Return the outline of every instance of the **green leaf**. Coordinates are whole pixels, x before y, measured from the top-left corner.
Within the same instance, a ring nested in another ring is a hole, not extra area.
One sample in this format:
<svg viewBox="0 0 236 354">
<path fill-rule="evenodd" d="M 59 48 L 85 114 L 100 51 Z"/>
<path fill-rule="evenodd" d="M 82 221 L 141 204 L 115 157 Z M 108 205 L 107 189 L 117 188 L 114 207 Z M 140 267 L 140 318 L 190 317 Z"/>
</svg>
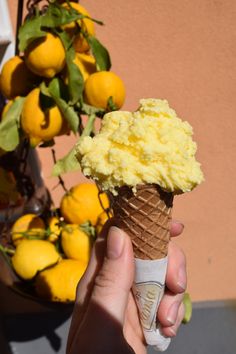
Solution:
<svg viewBox="0 0 236 354">
<path fill-rule="evenodd" d="M 78 115 L 72 106 L 69 105 L 66 101 L 59 97 L 57 97 L 52 94 L 53 99 L 54 99 L 56 104 L 60 110 L 63 116 L 66 120 L 68 122 L 69 126 L 74 133 L 76 133 L 78 132 L 79 122 L 79 117 Z"/>
<path fill-rule="evenodd" d="M 42 25 L 43 27 L 52 28 L 60 27 L 66 24 L 76 21 L 85 17 L 85 16 L 74 9 L 72 7 L 68 9 L 55 3 L 50 3 L 48 7 L 47 11 L 42 17 Z"/>
<path fill-rule="evenodd" d="M 20 97 L 16 99 L 15 99 L 8 110 L 4 116 L 4 119 L 1 121 L 0 126 L 0 148 L 1 148 L 6 151 L 13 151 L 18 145 L 20 140 L 19 133 L 20 117 L 22 110 L 25 97 Z"/>
<path fill-rule="evenodd" d="M 42 16 L 37 16 L 39 17 L 35 17 L 32 19 L 27 19 L 24 23 L 20 28 L 18 37 L 19 41 L 19 52 L 23 52 L 33 40 L 46 36 L 47 32 L 41 29 L 42 21 Z"/>
<path fill-rule="evenodd" d="M 74 48 L 72 46 L 66 53 L 66 61 L 68 73 L 68 78 L 69 84 L 68 84 L 70 96 L 70 100 L 71 104 L 74 104 L 80 100 L 82 100 L 83 93 L 84 87 L 84 81 L 83 77 L 79 68 L 73 61 L 73 60 L 75 56 Z"/>
<path fill-rule="evenodd" d="M 49 94 L 53 97 L 59 97 L 60 99 L 61 95 L 61 82 L 59 78 L 56 77 L 52 79 L 49 84 L 48 89 Z"/>
<path fill-rule="evenodd" d="M 59 176 L 62 174 L 70 172 L 79 171 L 80 171 L 80 165 L 76 157 L 76 146 L 74 146 L 70 152 L 65 156 L 57 161 L 53 168 L 52 175 L 55 176 Z"/>
<path fill-rule="evenodd" d="M 65 31 L 61 32 L 57 32 L 57 34 L 60 38 L 63 44 L 64 48 L 66 48 L 66 62 L 68 77 L 68 86 L 70 98 L 70 104 L 74 104 L 80 100 L 82 100 L 84 86 L 84 82 L 83 77 L 79 68 L 74 62 L 75 57 L 76 53 L 72 44 L 71 38 L 69 37 Z"/>
<path fill-rule="evenodd" d="M 107 49 L 100 43 L 98 39 L 93 36 L 88 36 L 84 33 L 83 33 L 87 40 L 91 48 L 93 54 L 95 58 L 98 71 L 109 71 L 111 67 L 111 62 L 109 53 Z"/>
</svg>

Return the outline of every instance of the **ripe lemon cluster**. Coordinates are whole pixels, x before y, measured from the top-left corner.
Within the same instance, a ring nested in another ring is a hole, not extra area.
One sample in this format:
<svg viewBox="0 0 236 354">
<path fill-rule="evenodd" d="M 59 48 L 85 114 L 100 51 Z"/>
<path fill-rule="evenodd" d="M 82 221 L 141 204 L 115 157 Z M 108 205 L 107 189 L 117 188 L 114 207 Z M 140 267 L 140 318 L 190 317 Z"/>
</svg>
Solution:
<svg viewBox="0 0 236 354">
<path fill-rule="evenodd" d="M 12 244 L 14 245 L 15 251 L 11 259 L 13 268 L 19 277 L 24 281 L 33 281 L 36 293 L 41 297 L 53 301 L 67 302 L 75 300 L 76 288 L 79 281 L 85 271 L 89 261 L 93 243 L 96 237 L 100 232 L 108 217 L 104 209 L 109 207 L 108 196 L 104 193 L 98 195 L 99 191 L 95 184 L 89 183 L 82 183 L 71 188 L 63 197 L 57 215 L 51 216 L 47 218 L 33 214 L 26 214 L 18 218 L 13 225 L 11 229 Z M 96 232 L 93 236 L 84 225 L 88 225 Z"/>
<path fill-rule="evenodd" d="M 43 82 L 47 83 L 54 78 L 59 77 L 67 86 L 68 82 L 68 71 L 66 57 L 66 50 L 60 37 L 53 32 L 48 31 L 45 36 L 32 40 L 21 55 L 17 55 L 9 59 L 3 66 L 0 76 L 0 91 L 5 98 L 9 101 L 2 113 L 2 121 L 12 102 L 20 96 L 26 97 L 20 117 L 20 128 L 28 139 L 33 147 L 37 146 L 39 143 L 50 141 L 55 137 L 60 135 L 69 133 L 70 127 L 62 112 L 56 104 L 45 107 L 42 105 L 39 86 Z M 88 40 L 88 36 L 95 36 L 95 29 L 94 22 L 86 9 L 78 3 L 75 2 L 65 3 L 59 5 L 68 10 L 72 8 L 80 14 L 86 16 L 70 23 L 61 26 L 61 30 L 65 31 L 72 40 L 75 51 L 74 63 L 79 69 L 82 75 L 84 82 L 83 94 L 85 103 L 106 110 L 108 107 L 108 101 L 111 97 L 117 110 L 123 105 L 125 97 L 125 89 L 124 84 L 118 75 L 110 71 L 98 71 L 95 58 L 92 54 Z M 78 34 L 78 28 L 82 29 Z"/>
</svg>

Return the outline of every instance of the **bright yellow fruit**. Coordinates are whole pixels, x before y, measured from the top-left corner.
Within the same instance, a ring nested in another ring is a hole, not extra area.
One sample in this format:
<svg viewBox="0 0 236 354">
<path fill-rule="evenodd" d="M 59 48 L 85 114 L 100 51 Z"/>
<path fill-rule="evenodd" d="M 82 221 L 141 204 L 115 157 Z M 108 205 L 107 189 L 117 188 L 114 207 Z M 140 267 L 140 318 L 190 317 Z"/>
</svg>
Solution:
<svg viewBox="0 0 236 354">
<path fill-rule="evenodd" d="M 108 71 L 102 71 L 91 74 L 85 83 L 84 94 L 84 98 L 87 103 L 93 106 L 100 108 L 107 109 L 108 107 L 108 99 L 111 97 L 117 109 L 121 108 L 125 100 L 125 87 L 123 82 L 119 76 L 112 72 Z"/>
<path fill-rule="evenodd" d="M 64 259 L 54 266 L 39 273 L 36 278 L 36 282 L 35 287 L 36 291 L 39 296 L 47 299 L 53 301 L 65 302 L 74 301 L 76 296 L 76 288 L 78 283 L 86 270 L 87 264 L 83 262 L 75 260 L 69 259 Z"/>
<path fill-rule="evenodd" d="M 18 96 L 25 96 L 32 88 L 36 80 L 35 76 L 29 69 L 22 58 L 18 56 L 15 56 L 6 61 L 2 68 L 0 75 L 0 90 L 3 95 L 8 99 L 12 99 Z"/>
<path fill-rule="evenodd" d="M 76 51 L 82 53 L 88 51 L 90 47 L 87 41 L 84 36 L 80 33 L 75 36 L 74 40 L 73 45 Z M 77 22 L 80 28 L 81 26 L 82 31 L 83 31 L 89 35 L 94 36 L 95 34 L 94 22 L 88 18 L 84 18 L 82 19 L 77 21 Z M 78 3 L 70 2 L 71 7 L 78 11 L 80 13 L 89 17 L 91 17 L 87 10 L 82 6 Z M 76 32 L 77 26 L 76 22 L 73 22 L 64 26 L 63 25 L 63 29 L 67 31 L 69 35 L 73 36 Z M 65 3 L 61 6 L 63 6 L 68 9 L 70 7 Z"/>
<path fill-rule="evenodd" d="M 43 240 L 25 240 L 27 239 L 21 241 L 18 245 L 14 254 L 12 258 L 12 264 L 14 269 L 19 276 L 25 280 L 29 280 L 33 278 L 37 273 L 37 272 L 57 263 L 59 261 L 60 257 L 59 253 L 56 250 L 55 246 L 51 242 Z"/>
<path fill-rule="evenodd" d="M 104 224 L 113 216 L 111 211 L 110 213 L 110 210 L 108 214 L 106 213 L 108 212 L 104 211 L 99 215 L 98 220 L 96 226 L 95 225 L 96 233 L 98 234 L 102 231 Z M 108 215 L 109 214 L 109 217 Z"/>
<path fill-rule="evenodd" d="M 85 82 L 90 75 L 95 72 L 96 72 L 96 64 L 95 59 L 92 55 L 83 53 L 76 53 L 76 55 L 74 61 L 74 62 L 78 67 L 79 68 Z M 65 83 L 68 83 L 68 76 L 67 71 L 64 76 Z"/>
<path fill-rule="evenodd" d="M 40 92 L 39 88 L 36 88 L 29 93 L 24 102 L 21 117 L 21 125 L 24 132 L 29 136 L 32 147 L 38 144 L 42 141 L 49 141 L 60 133 L 62 129 L 64 119 L 58 107 L 56 106 L 49 108 L 44 111 L 42 109 L 40 106 Z"/>
<path fill-rule="evenodd" d="M 62 248 L 67 258 L 78 260 L 80 260 L 88 264 L 90 257 L 92 243 L 91 245 L 91 238 L 84 232 L 80 229 L 79 225 L 73 224 L 68 224 L 63 228 L 61 236 L 61 242 Z"/>
<path fill-rule="evenodd" d="M 67 222 L 80 225 L 86 222 L 90 221 L 92 225 L 96 225 L 99 215 L 104 211 L 103 207 L 106 208 L 109 206 L 108 196 L 104 193 L 99 196 L 102 202 L 102 206 L 98 196 L 99 191 L 96 185 L 91 183 L 81 183 L 71 188 L 63 197 L 61 201 L 60 206 L 61 213 Z"/>
<path fill-rule="evenodd" d="M 53 216 L 49 218 L 48 222 L 48 226 L 50 231 L 50 236 L 49 234 L 48 240 L 51 242 L 55 242 L 58 238 L 60 234 L 62 229 L 60 225 L 60 219 L 58 218 L 59 217 Z"/>
<path fill-rule="evenodd" d="M 25 214 L 17 219 L 14 223 L 11 229 L 11 231 L 12 241 L 15 246 L 19 244 L 23 239 L 28 237 L 35 238 L 42 238 L 45 234 L 45 224 L 43 220 L 38 216 L 35 214 Z"/>
<path fill-rule="evenodd" d="M 25 61 L 30 70 L 36 74 L 43 77 L 50 78 L 54 77 L 57 73 L 61 72 L 64 67 L 65 63 L 65 50 L 61 41 L 59 37 L 48 32 L 46 36 L 35 40 L 28 46 L 25 52 Z"/>
</svg>

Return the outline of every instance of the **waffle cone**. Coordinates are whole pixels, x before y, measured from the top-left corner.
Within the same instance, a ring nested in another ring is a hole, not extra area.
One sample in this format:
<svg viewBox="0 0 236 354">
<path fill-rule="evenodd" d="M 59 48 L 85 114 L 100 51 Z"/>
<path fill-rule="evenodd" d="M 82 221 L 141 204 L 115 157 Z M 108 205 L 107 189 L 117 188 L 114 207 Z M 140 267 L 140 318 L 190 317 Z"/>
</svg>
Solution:
<svg viewBox="0 0 236 354">
<path fill-rule="evenodd" d="M 114 197 L 113 204 L 113 208 L 116 225 L 125 231 L 131 238 L 133 244 L 134 254 L 136 258 L 153 260 L 163 258 L 167 255 L 170 235 L 169 229 L 170 229 L 171 214 L 173 199 L 173 194 L 163 191 L 158 185 L 150 184 L 136 186 L 138 191 L 134 194 L 131 188 L 127 186 L 124 186 L 118 189 L 118 195 Z"/>
</svg>

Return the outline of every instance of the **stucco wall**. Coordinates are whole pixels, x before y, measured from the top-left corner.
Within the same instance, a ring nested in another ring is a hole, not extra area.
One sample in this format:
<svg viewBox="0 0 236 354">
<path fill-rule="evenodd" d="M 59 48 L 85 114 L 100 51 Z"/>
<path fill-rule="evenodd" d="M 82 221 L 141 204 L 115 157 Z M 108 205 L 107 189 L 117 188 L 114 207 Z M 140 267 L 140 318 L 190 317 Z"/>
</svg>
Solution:
<svg viewBox="0 0 236 354">
<path fill-rule="evenodd" d="M 236 241 L 235 228 L 236 206 L 236 170 L 235 165 L 236 151 L 235 126 L 236 102 L 235 98 L 236 88 L 236 49 L 235 45 L 236 29 L 236 2 L 232 0 L 200 0 L 196 1 L 176 0 L 112 0 L 84 0 L 80 3 L 87 8 L 93 17 L 104 21 L 105 26 L 97 26 L 97 36 L 109 49 L 113 63 L 112 70 L 122 77 L 126 85 L 127 95 L 124 109 L 132 110 L 137 109 L 139 98 L 152 97 L 167 98 L 180 117 L 189 121 L 194 128 L 195 139 L 198 143 L 198 158 L 202 163 L 206 181 L 192 193 L 175 197 L 174 217 L 184 222 L 185 228 L 183 236 L 177 241 L 187 254 L 189 280 L 188 289 L 194 300 L 232 299 L 236 297 L 235 269 L 236 265 Z M 57 205 L 63 192 L 60 186 L 54 189 L 58 180 L 50 177 L 52 159 L 48 149 L 38 149 L 45 181 L 51 191 Z M 65 137 L 57 140 L 57 157 L 63 156 L 76 140 L 72 137 Z M 74 173 L 65 177 L 67 188 L 76 183 L 82 178 L 80 174 Z M 16 0 L 9 0 L 14 22 Z"/>
</svg>

